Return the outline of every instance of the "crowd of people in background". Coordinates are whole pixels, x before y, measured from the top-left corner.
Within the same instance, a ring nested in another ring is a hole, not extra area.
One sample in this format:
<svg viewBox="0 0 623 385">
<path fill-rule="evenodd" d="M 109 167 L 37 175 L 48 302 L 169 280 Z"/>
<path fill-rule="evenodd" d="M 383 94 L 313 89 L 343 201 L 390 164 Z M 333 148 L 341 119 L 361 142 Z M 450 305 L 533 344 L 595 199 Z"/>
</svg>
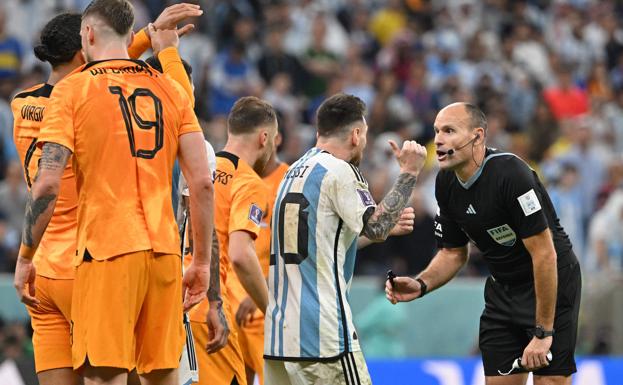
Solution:
<svg viewBox="0 0 623 385">
<path fill-rule="evenodd" d="M 425 267 L 436 249 L 432 228 L 435 214 L 433 120 L 440 107 L 455 101 L 475 102 L 488 116 L 487 145 L 515 153 L 531 165 L 547 183 L 551 198 L 586 273 L 620 274 L 623 269 L 623 57 L 623 6 L 617 1 L 575 0 L 244 0 L 198 1 L 206 13 L 194 22 L 196 30 L 180 39 L 180 54 L 193 68 L 197 112 L 206 136 L 218 151 L 226 141 L 226 115 L 237 98 L 250 94 L 266 99 L 277 109 L 284 139 L 279 158 L 291 163 L 315 143 L 314 114 L 321 101 L 339 91 L 355 95 L 366 101 L 370 128 L 366 160 L 361 168 L 377 201 L 384 196 L 399 171 L 386 140 L 414 139 L 429 146 L 431 158 L 411 201 L 416 213 L 415 231 L 410 235 L 366 248 L 359 253 L 358 274 L 380 274 L 390 268 L 401 274 L 414 274 Z M 45 81 L 49 68 L 36 60 L 32 50 L 43 24 L 59 11 L 82 11 L 88 0 L 5 0 L 0 7 L 0 271 L 13 272 L 27 194 L 12 136 L 12 114 L 8 103 L 17 91 Z M 136 12 L 136 30 L 148 24 L 171 0 L 133 0 Z M 464 275 L 479 276 L 486 271 L 475 247 Z"/>
</svg>

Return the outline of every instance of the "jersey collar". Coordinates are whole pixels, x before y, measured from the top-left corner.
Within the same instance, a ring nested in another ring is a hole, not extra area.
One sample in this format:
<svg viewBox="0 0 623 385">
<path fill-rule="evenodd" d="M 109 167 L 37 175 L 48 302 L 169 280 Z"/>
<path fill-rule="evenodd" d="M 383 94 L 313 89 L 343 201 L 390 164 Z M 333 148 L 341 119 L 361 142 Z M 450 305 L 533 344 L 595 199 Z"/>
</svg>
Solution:
<svg viewBox="0 0 623 385">
<path fill-rule="evenodd" d="M 459 179 L 455 174 L 456 179 L 463 188 L 467 190 L 477 181 L 482 173 L 487 162 L 491 159 L 501 156 L 506 155 L 510 155 L 515 156 L 511 153 L 501 152 L 502 153 L 493 152 L 496 150 L 487 148 L 487 155 L 484 159 L 482 165 L 478 169 L 475 174 L 471 176 L 468 180 L 464 182 Z"/>
</svg>

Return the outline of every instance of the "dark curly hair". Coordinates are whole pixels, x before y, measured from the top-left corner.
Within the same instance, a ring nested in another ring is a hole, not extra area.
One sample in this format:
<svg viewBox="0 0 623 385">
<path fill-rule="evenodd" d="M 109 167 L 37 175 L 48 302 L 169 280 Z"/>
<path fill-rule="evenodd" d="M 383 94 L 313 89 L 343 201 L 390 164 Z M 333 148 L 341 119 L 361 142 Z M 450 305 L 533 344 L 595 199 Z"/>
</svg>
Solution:
<svg viewBox="0 0 623 385">
<path fill-rule="evenodd" d="M 54 67 L 71 61 L 75 55 L 81 48 L 81 39 L 80 35 L 81 19 L 81 15 L 76 13 L 63 13 L 50 20 L 44 27 L 40 36 L 40 43 L 34 47 L 34 54 L 39 60 L 50 63 Z"/>
</svg>

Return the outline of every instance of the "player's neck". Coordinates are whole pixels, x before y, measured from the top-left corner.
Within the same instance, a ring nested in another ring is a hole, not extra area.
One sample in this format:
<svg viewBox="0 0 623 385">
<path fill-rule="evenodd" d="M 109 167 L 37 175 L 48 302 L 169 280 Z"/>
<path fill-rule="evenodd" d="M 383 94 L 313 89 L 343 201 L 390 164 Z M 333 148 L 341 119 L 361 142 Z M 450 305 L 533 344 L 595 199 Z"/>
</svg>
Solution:
<svg viewBox="0 0 623 385">
<path fill-rule="evenodd" d="M 331 139 L 318 138 L 317 142 L 315 147 L 328 152 L 337 158 L 349 162 L 352 158 L 352 151 L 344 146 L 344 143 L 338 143 Z"/>
<path fill-rule="evenodd" d="M 70 64 L 66 64 L 64 65 L 60 65 L 54 68 L 50 74 L 49 78 L 48 76 L 47 84 L 54 85 L 64 78 L 65 77 L 75 69 L 76 67 Z"/>
<path fill-rule="evenodd" d="M 455 169 L 455 173 L 458 178 L 463 182 L 467 182 L 480 168 L 484 164 L 485 152 L 486 146 L 478 146 L 473 148 L 473 156 L 463 165 L 459 168 Z"/>
<path fill-rule="evenodd" d="M 222 151 L 228 152 L 235 155 L 244 161 L 252 167 L 258 159 L 257 151 L 255 151 L 248 146 L 244 141 L 238 140 L 232 140 L 232 137 L 230 137 L 227 142 Z"/>
<path fill-rule="evenodd" d="M 92 50 L 90 53 L 90 61 L 96 61 L 116 59 L 130 59 L 126 45 L 117 41 L 114 41 L 103 45 L 97 49 Z"/>
</svg>

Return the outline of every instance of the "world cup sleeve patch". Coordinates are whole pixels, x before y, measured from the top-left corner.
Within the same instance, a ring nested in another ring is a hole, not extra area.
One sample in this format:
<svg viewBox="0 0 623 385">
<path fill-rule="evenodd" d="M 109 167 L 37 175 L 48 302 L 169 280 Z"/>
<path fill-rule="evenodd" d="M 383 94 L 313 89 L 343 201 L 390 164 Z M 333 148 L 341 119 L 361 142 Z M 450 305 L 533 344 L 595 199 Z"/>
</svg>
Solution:
<svg viewBox="0 0 623 385">
<path fill-rule="evenodd" d="M 541 205 L 533 188 L 527 192 L 517 198 L 525 216 L 528 216 L 532 214 L 541 210 Z"/>
<path fill-rule="evenodd" d="M 253 203 L 250 207 L 249 214 L 249 219 L 257 225 L 260 226 L 263 215 L 263 212 L 258 205 L 254 204 Z"/>
<path fill-rule="evenodd" d="M 365 206 L 374 206 L 375 202 L 369 191 L 360 189 L 357 189 L 357 192 L 362 202 Z"/>
</svg>

